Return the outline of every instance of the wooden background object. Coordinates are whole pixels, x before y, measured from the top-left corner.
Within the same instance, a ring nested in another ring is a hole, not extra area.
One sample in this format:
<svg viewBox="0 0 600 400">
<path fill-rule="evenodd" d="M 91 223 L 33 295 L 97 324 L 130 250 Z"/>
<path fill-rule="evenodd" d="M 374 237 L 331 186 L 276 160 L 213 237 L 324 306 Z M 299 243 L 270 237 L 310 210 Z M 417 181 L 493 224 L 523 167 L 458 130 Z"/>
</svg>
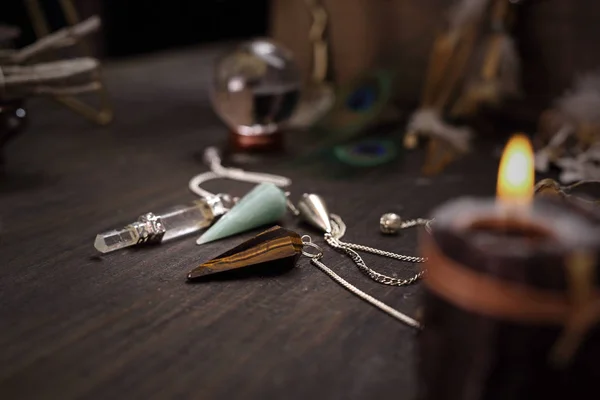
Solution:
<svg viewBox="0 0 600 400">
<path fill-rule="evenodd" d="M 31 128 L 7 147 L 6 170 L 0 181 L 0 399 L 164 399 L 168 398 L 235 399 L 413 399 L 416 393 L 415 332 L 360 301 L 302 259 L 295 270 L 276 276 L 186 284 L 186 274 L 191 268 L 253 236 L 257 232 L 199 247 L 192 237 L 149 248 L 127 250 L 100 257 L 92 245 L 96 234 L 134 220 L 139 214 L 196 199 L 187 189 L 188 179 L 207 169 L 199 159 L 204 147 L 226 141 L 227 129 L 212 112 L 207 91 L 214 58 L 224 50 L 220 47 L 203 51 L 187 50 L 106 65 L 106 79 L 119 117 L 108 127 L 94 126 L 53 102 L 31 101 Z M 494 146 L 483 143 L 481 152 L 470 154 L 434 180 L 417 177 L 423 154 L 411 153 L 384 173 L 379 171 L 351 181 L 331 181 L 280 167 L 256 164 L 251 168 L 291 176 L 295 198 L 305 191 L 315 191 L 325 197 L 331 210 L 342 215 L 349 228 L 347 240 L 409 254 L 416 252 L 416 232 L 393 238 L 379 234 L 379 217 L 390 210 L 408 218 L 423 217 L 438 204 L 462 194 L 487 195 L 494 193 L 498 161 L 491 158 Z M 419 300 L 420 285 L 403 288 L 386 287 L 369 280 L 343 256 L 327 249 L 324 262 L 343 277 L 400 310 L 414 316 Z M 224 180 L 207 183 L 207 190 L 243 195 L 252 186 Z M 367 254 L 365 261 L 383 273 L 391 274 L 406 266 Z M 322 243 L 311 229 L 286 220 L 283 226 L 313 235 L 315 242 Z M 303 139 L 290 134 L 285 138 L 290 146 Z"/>
<path fill-rule="evenodd" d="M 398 102 L 416 106 L 420 96 L 429 54 L 435 37 L 442 29 L 450 5 L 455 3 L 451 0 L 413 1 L 409 0 L 370 1 L 366 0 L 322 0 L 330 14 L 332 58 L 336 79 L 342 83 L 373 65 L 394 65 L 398 75 L 396 97 Z M 526 99 L 513 105 L 508 110 L 524 119 L 536 119 L 539 112 L 571 85 L 573 75 L 600 67 L 600 54 L 596 50 L 596 42 L 600 29 L 596 22 L 600 17 L 600 3 L 593 0 L 525 0 L 522 6 L 517 27 L 517 44 L 523 59 L 523 80 Z M 309 49 L 305 34 L 308 28 L 308 16 L 302 1 L 272 0 L 271 34 L 297 54 L 301 65 L 307 74 L 309 66 Z"/>
</svg>

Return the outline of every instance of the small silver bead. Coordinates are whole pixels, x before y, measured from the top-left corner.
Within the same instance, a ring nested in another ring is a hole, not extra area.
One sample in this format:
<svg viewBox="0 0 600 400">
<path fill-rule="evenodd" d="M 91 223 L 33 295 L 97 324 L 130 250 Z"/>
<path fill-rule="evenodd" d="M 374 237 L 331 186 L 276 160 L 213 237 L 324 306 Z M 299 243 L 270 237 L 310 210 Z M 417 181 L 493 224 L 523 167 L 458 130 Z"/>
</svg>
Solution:
<svg viewBox="0 0 600 400">
<path fill-rule="evenodd" d="M 394 234 L 398 232 L 401 228 L 402 224 L 402 220 L 400 216 L 394 213 L 387 213 L 382 215 L 380 219 L 380 227 L 381 231 L 385 234 Z"/>
</svg>

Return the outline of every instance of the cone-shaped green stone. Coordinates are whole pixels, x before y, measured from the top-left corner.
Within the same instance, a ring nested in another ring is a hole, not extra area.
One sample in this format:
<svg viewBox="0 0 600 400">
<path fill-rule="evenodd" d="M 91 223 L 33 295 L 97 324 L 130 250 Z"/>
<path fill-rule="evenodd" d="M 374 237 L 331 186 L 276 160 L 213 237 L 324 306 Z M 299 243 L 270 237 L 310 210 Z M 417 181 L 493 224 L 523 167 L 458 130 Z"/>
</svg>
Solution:
<svg viewBox="0 0 600 400">
<path fill-rule="evenodd" d="M 279 221 L 284 215 L 286 211 L 286 197 L 283 191 L 273 184 L 269 183 L 262 183 L 256 187 L 245 196 L 228 212 L 222 217 L 197 240 L 197 244 L 202 244 L 214 241 L 269 224 Z"/>
</svg>

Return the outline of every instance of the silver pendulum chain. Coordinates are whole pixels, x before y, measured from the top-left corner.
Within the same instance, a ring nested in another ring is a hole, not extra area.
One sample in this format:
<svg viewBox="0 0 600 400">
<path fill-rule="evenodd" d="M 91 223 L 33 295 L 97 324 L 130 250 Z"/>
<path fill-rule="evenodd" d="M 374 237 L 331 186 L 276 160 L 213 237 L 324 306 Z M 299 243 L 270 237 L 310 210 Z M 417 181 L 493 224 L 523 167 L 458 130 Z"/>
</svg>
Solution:
<svg viewBox="0 0 600 400">
<path fill-rule="evenodd" d="M 278 175 L 247 171 L 242 169 L 225 167 L 222 164 L 221 157 L 217 148 L 213 147 L 208 147 L 204 153 L 204 161 L 210 167 L 210 171 L 199 174 L 192 178 L 189 183 L 189 189 L 194 193 L 203 198 L 210 198 L 216 195 L 202 188 L 202 184 L 210 180 L 217 179 L 227 179 L 251 183 L 271 183 L 279 187 L 286 187 L 292 184 L 290 179 L 286 177 Z M 237 202 L 238 199 L 233 199 Z"/>
<path fill-rule="evenodd" d="M 425 269 L 419 272 L 407 279 L 402 279 L 389 276 L 380 273 L 368 267 L 357 251 L 362 251 L 406 262 L 417 263 L 422 263 L 428 260 L 422 257 L 402 255 L 362 245 L 344 242 L 340 240 L 344 235 L 346 231 L 346 226 L 342 219 L 337 215 L 329 213 L 324 201 L 319 195 L 313 194 L 304 194 L 298 203 L 298 208 L 288 201 L 288 206 L 293 214 L 300 217 L 323 232 L 325 241 L 333 248 L 348 255 L 359 269 L 362 272 L 375 281 L 384 284 L 394 286 L 404 286 L 412 284 L 418 281 L 424 275 Z M 428 229 L 432 221 L 421 218 L 417 219 L 405 221 L 398 228 L 403 229 L 418 226 L 424 226 Z"/>
<path fill-rule="evenodd" d="M 337 250 L 347 254 L 362 272 L 377 282 L 392 286 L 406 286 L 416 282 L 425 274 L 425 269 L 406 279 L 396 278 L 382 274 L 368 267 L 357 251 L 362 251 L 406 262 L 415 263 L 423 263 L 428 260 L 423 257 L 403 255 L 374 248 L 362 245 L 344 242 L 340 240 L 344 235 L 346 228 L 345 223 L 338 215 L 330 214 L 333 229 L 331 233 L 325 233 L 324 237 L 326 242 L 332 247 Z M 430 220 L 422 219 L 415 219 L 403 222 L 402 229 L 418 226 L 426 226 Z"/>
<path fill-rule="evenodd" d="M 399 321 L 407 325 L 419 329 L 423 328 L 422 327 L 421 323 L 414 319 L 404 314 L 383 302 L 368 294 L 359 289 L 338 275 L 324 264 L 321 260 L 323 256 L 323 251 L 318 245 L 314 244 L 309 236 L 306 235 L 301 238 L 305 248 L 302 250 L 302 254 L 310 259 L 311 263 L 318 268 L 332 279 L 349 291 L 358 297 L 377 308 Z M 306 250 L 307 245 L 316 249 L 316 253 L 311 253 Z M 347 249 L 347 251 L 353 253 L 359 258 L 361 257 L 351 249 Z"/>
</svg>

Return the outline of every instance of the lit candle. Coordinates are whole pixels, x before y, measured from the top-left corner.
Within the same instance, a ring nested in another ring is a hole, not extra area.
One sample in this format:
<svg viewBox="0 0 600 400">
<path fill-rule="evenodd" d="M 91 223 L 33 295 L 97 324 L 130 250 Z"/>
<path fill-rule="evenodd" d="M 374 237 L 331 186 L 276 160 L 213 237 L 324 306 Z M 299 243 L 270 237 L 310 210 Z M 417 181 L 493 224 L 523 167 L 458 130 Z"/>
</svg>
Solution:
<svg viewBox="0 0 600 400">
<path fill-rule="evenodd" d="M 422 235 L 422 252 L 429 260 L 426 266 L 423 323 L 425 327 L 420 337 L 420 400 L 499 399 L 521 400 L 536 398 L 555 399 L 564 398 L 566 392 L 572 398 L 586 398 L 586 391 L 595 391 L 597 381 L 587 368 L 594 368 L 600 355 L 600 347 L 589 344 L 600 340 L 600 329 L 593 329 L 600 317 L 600 292 L 598 279 L 594 277 L 600 257 L 600 228 L 587 213 L 562 203 L 533 198 L 534 177 L 531 145 L 526 137 L 519 135 L 509 141 L 500 164 L 496 198 L 486 199 L 463 198 L 447 202 L 434 212 L 435 223 L 430 233 Z"/>
<path fill-rule="evenodd" d="M 526 208 L 531 204 L 533 198 L 535 169 L 534 168 L 534 156 L 533 149 L 529 140 L 525 135 L 514 135 L 508 143 L 502 156 L 499 168 L 497 186 L 497 197 L 498 201 L 502 206 Z"/>
</svg>

